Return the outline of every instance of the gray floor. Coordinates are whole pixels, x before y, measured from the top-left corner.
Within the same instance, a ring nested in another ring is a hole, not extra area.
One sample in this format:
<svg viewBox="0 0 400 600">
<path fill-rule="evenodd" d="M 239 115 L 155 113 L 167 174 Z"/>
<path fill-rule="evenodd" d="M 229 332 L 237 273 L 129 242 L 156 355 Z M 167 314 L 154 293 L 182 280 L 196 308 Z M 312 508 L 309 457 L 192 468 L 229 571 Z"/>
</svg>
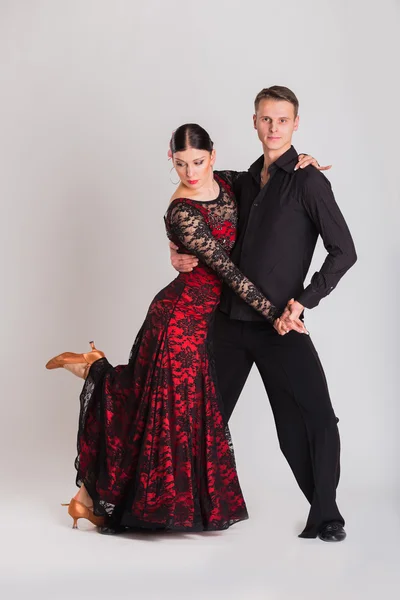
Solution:
<svg viewBox="0 0 400 600">
<path fill-rule="evenodd" d="M 270 600 L 357 599 L 398 599 L 400 592 L 399 512 L 394 506 L 382 505 L 382 497 L 368 491 L 346 491 L 341 494 L 341 506 L 346 509 L 348 539 L 340 544 L 327 544 L 317 540 L 300 540 L 296 535 L 301 528 L 306 505 L 294 489 L 249 490 L 246 496 L 251 518 L 224 532 L 197 534 L 132 534 L 111 537 L 101 536 L 88 522 L 80 521 L 79 530 L 71 529 L 72 521 L 60 502 L 69 500 L 73 488 L 57 484 L 43 493 L 36 492 L 29 503 L 13 502 L 4 507 L 1 517 L 1 542 L 2 550 L 0 592 L 3 599 L 34 597 L 42 600 L 143 598 L 148 599 Z"/>
</svg>

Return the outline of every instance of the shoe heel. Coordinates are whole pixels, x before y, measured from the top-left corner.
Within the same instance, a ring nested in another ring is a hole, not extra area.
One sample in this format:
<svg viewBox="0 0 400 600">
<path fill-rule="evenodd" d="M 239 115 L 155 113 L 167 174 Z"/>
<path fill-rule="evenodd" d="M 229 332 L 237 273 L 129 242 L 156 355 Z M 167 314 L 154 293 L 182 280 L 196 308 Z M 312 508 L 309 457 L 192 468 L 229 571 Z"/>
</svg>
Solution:
<svg viewBox="0 0 400 600">
<path fill-rule="evenodd" d="M 100 516 L 94 515 L 93 509 L 89 508 L 74 498 L 67 504 L 61 504 L 64 506 L 68 506 L 68 514 L 72 517 L 73 521 L 72 529 L 77 529 L 77 522 L 79 518 L 83 518 L 89 520 L 93 524 L 99 527 L 103 526 L 105 522 L 105 518 Z"/>
</svg>

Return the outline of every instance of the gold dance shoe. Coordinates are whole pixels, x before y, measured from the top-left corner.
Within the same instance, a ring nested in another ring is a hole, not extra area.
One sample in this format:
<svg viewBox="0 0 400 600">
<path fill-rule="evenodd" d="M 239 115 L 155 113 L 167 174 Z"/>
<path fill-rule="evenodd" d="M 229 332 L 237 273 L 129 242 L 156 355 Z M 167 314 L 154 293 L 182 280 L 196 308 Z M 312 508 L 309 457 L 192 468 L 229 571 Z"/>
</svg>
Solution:
<svg viewBox="0 0 400 600">
<path fill-rule="evenodd" d="M 78 519 L 83 518 L 89 520 L 93 524 L 98 527 L 102 527 L 105 523 L 105 517 L 95 515 L 92 509 L 88 507 L 74 498 L 72 498 L 69 504 L 62 504 L 62 506 L 68 506 L 68 514 L 72 517 L 73 521 L 73 528 L 77 530 L 77 523 Z"/>
<path fill-rule="evenodd" d="M 75 364 L 86 363 L 85 375 L 86 375 L 90 366 L 96 361 L 100 359 L 106 357 L 104 353 L 96 349 L 93 341 L 89 341 L 90 345 L 92 349 L 92 351 L 88 353 L 79 354 L 75 353 L 67 352 L 58 355 L 49 360 L 46 365 L 46 368 L 51 370 L 52 369 L 61 368 L 68 364 Z"/>
</svg>

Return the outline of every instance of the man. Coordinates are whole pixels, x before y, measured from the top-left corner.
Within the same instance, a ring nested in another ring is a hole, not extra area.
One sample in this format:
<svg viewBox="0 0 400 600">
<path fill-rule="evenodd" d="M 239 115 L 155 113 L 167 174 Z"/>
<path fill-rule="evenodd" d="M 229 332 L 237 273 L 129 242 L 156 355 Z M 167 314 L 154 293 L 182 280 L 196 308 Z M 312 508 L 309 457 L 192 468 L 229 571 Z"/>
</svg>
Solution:
<svg viewBox="0 0 400 600">
<path fill-rule="evenodd" d="M 336 416 L 333 410 L 323 369 L 310 337 L 292 331 L 292 320 L 302 315 L 304 308 L 312 309 L 335 288 L 340 279 L 357 259 L 351 235 L 334 198 L 329 181 L 314 167 L 294 170 L 299 156 L 291 144 L 293 133 L 299 128 L 298 101 L 294 93 L 286 87 L 275 86 L 261 90 L 255 100 L 254 125 L 263 147 L 263 155 L 246 172 L 238 175 L 234 189 L 239 205 L 239 218 L 237 240 L 231 258 L 240 269 L 283 313 L 275 325 L 280 334 L 226 286 L 223 290 L 220 307 L 215 319 L 214 346 L 218 382 L 227 419 L 230 417 L 254 362 L 261 375 L 272 407 L 280 445 L 300 487 L 311 504 L 307 524 L 299 537 L 314 538 L 336 542 L 345 539 L 344 520 L 336 504 L 336 488 L 339 480 L 340 442 Z M 304 283 L 319 234 L 321 236 L 328 254 L 320 270 L 313 275 L 310 284 L 304 289 Z M 172 265 L 178 270 L 187 270 L 197 263 L 195 258 L 177 254 L 171 250 Z"/>
</svg>

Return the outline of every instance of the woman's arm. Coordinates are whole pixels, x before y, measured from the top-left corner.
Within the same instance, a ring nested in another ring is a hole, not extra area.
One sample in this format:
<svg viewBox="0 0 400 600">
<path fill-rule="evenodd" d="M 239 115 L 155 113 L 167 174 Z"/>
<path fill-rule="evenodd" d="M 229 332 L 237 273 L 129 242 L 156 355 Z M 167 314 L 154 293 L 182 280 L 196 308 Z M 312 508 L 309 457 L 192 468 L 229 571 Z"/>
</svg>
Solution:
<svg viewBox="0 0 400 600">
<path fill-rule="evenodd" d="M 193 206 L 178 202 L 171 210 L 170 217 L 171 230 L 184 246 L 189 251 L 208 266 L 248 304 L 261 314 L 272 324 L 279 315 L 279 311 L 260 291 L 253 283 L 246 278 L 231 260 L 224 249 L 213 236 L 201 213 Z"/>
</svg>

